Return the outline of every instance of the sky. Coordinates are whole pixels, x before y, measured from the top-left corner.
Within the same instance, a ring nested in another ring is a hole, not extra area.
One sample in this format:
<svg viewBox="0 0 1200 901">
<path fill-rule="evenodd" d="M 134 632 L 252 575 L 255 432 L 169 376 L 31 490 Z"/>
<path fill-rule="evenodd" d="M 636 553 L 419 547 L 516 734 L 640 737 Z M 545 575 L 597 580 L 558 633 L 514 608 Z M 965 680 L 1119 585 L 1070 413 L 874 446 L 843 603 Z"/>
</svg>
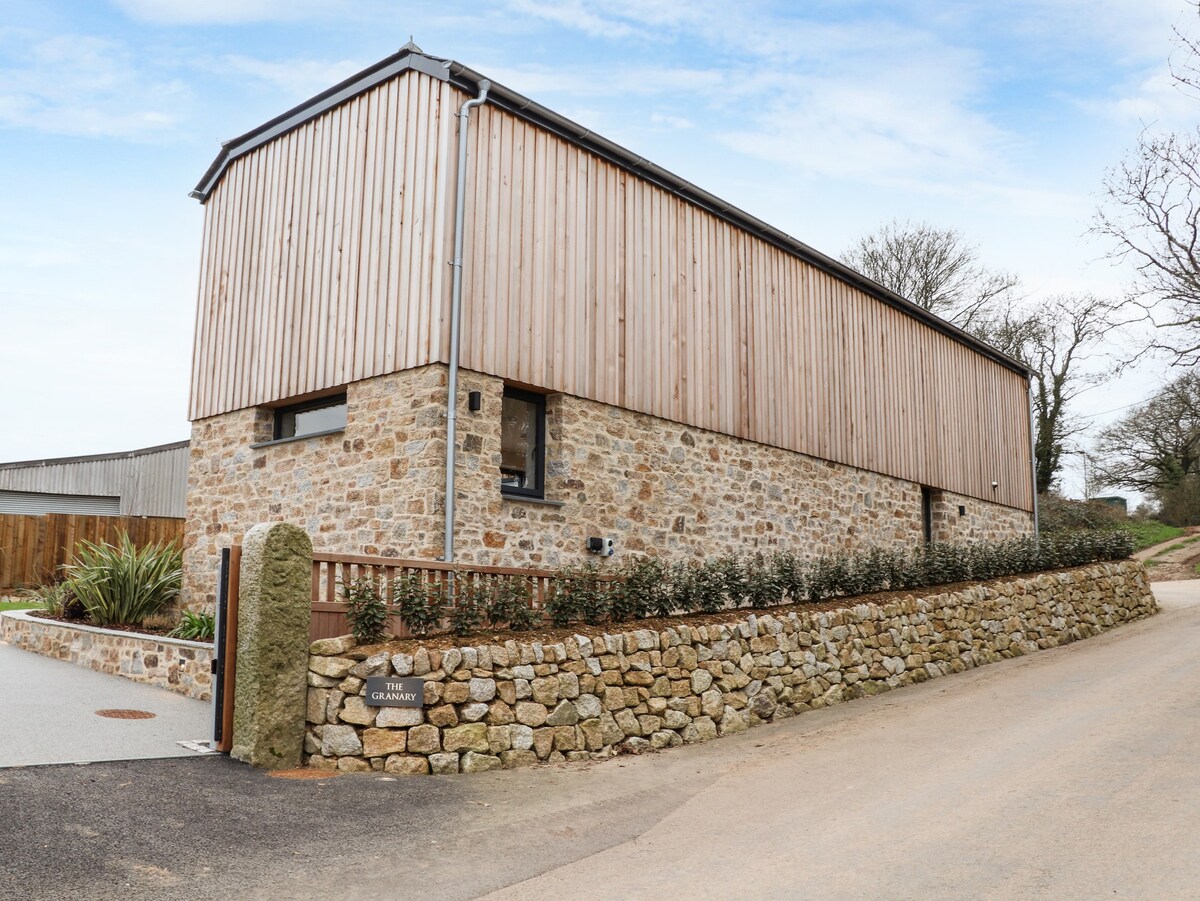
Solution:
<svg viewBox="0 0 1200 901">
<path fill-rule="evenodd" d="M 1174 27 L 1191 32 L 1196 18 L 1182 0 L 912 0 L 777 2 L 522 0 L 478 4 L 295 0 L 7 0 L 0 38 L 0 461 L 117 451 L 184 439 L 202 221 L 201 205 L 187 196 L 225 141 L 250 129 L 414 40 L 429 54 L 451 57 L 610 138 L 832 256 L 893 218 L 960 230 L 988 266 L 1018 274 L 1029 301 L 1066 291 L 1122 296 L 1131 274 L 1106 258 L 1107 245 L 1087 234 L 1106 170 L 1119 162 L 1144 128 L 1190 127 L 1200 106 L 1171 85 Z M 1075 410 L 1097 428 L 1149 395 L 1171 373 L 1153 361 L 1081 396 Z M 1074 457 L 1062 483 L 1069 494 L 1083 487 Z M 1127 347 L 1136 336 L 1121 332 L 1112 344 Z"/>
</svg>

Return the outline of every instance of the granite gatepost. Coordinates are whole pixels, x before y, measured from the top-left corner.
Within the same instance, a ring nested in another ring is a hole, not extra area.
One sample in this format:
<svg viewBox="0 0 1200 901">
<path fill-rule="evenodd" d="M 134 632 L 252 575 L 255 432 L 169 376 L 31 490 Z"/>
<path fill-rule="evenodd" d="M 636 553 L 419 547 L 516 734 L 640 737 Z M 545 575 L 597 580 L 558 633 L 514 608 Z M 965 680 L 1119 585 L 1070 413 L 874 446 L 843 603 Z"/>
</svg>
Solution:
<svg viewBox="0 0 1200 901">
<path fill-rule="evenodd" d="M 269 770 L 300 765 L 304 738 L 307 694 L 307 667 L 311 597 L 312 544 L 306 533 L 296 526 L 280 523 L 254 525 L 244 536 L 241 560 L 232 757 Z"/>
</svg>

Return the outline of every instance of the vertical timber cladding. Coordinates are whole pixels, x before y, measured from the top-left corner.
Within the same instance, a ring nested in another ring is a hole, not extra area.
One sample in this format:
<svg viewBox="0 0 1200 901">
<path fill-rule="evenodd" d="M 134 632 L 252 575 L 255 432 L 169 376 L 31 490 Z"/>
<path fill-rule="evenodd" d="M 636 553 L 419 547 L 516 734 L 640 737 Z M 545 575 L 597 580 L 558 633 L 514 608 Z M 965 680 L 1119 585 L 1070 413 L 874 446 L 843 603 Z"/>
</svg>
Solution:
<svg viewBox="0 0 1200 901">
<path fill-rule="evenodd" d="M 192 420 L 314 392 L 444 359 L 447 329 L 443 313 L 449 289 L 450 227 L 455 106 L 447 84 L 412 72 L 385 82 L 233 160 L 206 201 L 190 412 Z"/>
<path fill-rule="evenodd" d="M 468 172 L 462 365 L 467 368 L 1028 510 L 1031 499 L 1025 381 L 1021 376 L 814 266 L 543 129 L 489 104 L 472 112 Z M 289 398 L 447 359 L 455 114 L 467 95 L 432 77 L 410 72 L 380 84 L 234 160 L 207 200 L 191 400 L 192 420 Z"/>
<path fill-rule="evenodd" d="M 1027 510 L 1031 508 L 1026 382 L 1023 376 L 831 275 L 640 178 L 506 111 L 489 104 L 474 112 L 468 168 L 463 367 L 550 390 L 556 390 Z"/>
</svg>

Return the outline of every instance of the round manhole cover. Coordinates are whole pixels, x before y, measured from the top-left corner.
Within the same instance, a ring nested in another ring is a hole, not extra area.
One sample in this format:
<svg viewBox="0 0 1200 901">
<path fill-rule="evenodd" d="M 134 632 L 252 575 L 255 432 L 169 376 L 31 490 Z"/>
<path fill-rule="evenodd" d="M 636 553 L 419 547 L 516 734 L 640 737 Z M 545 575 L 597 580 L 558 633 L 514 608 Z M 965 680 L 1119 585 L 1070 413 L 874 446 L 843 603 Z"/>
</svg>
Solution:
<svg viewBox="0 0 1200 901">
<path fill-rule="evenodd" d="M 157 715 L 148 711 L 133 709 L 103 709 L 95 711 L 96 715 L 103 717 L 117 719 L 126 719 L 130 720 L 154 718 Z"/>
</svg>

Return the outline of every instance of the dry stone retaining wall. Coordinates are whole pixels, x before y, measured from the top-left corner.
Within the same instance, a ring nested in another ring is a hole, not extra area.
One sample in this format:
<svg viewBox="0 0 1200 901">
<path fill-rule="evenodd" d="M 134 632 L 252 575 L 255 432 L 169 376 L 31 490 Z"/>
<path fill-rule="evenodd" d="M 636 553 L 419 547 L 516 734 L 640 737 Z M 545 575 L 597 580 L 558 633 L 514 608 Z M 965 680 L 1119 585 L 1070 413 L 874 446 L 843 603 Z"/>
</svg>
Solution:
<svg viewBox="0 0 1200 901">
<path fill-rule="evenodd" d="M 1157 611 L 1143 566 L 1132 560 L 988 583 L 922 597 L 909 596 L 827 612 L 797 610 L 751 613 L 722 624 L 692 625 L 685 620 L 663 631 L 632 628 L 622 632 L 573 636 L 557 643 L 515 641 L 439 650 L 418 645 L 400 653 L 385 647 L 356 648 L 350 636 L 314 642 L 309 660 L 305 759 L 315 768 L 419 774 L 473 772 L 556 761 L 606 757 L 620 750 L 639 751 L 704 741 L 788 716 L 1084 638 Z M 392 675 L 424 678 L 425 708 L 372 708 L 365 704 L 365 678 Z"/>
<path fill-rule="evenodd" d="M 148 684 L 203 701 L 211 700 L 212 681 L 211 668 L 213 649 L 211 644 L 122 632 L 92 626 L 74 625 L 36 618 L 19 611 L 0 612 L 0 639 L 16 647 L 113 675 Z"/>
</svg>

